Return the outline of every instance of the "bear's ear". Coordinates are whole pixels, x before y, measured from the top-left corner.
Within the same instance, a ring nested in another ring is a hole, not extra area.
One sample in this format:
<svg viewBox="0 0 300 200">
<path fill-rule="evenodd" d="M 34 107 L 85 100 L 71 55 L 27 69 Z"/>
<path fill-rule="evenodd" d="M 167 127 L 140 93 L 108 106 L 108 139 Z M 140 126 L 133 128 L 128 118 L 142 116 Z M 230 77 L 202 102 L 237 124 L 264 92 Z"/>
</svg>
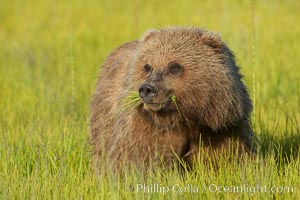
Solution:
<svg viewBox="0 0 300 200">
<path fill-rule="evenodd" d="M 147 41 L 147 40 L 157 33 L 158 33 L 158 31 L 154 29 L 149 29 L 151 30 L 146 31 L 142 37 L 141 40 L 143 42 Z"/>
<path fill-rule="evenodd" d="M 215 32 L 207 31 L 209 32 L 205 32 L 201 37 L 201 40 L 206 44 L 212 47 L 213 48 L 219 48 L 223 46 L 223 43 L 219 34 Z"/>
</svg>

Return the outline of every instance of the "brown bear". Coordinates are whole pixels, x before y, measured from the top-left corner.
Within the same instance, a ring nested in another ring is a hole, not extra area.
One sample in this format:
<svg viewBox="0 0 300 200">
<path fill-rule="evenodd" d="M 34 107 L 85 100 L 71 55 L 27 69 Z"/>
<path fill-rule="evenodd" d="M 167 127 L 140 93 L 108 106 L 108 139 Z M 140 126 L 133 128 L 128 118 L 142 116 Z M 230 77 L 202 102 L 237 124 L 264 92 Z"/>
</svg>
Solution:
<svg viewBox="0 0 300 200">
<path fill-rule="evenodd" d="M 131 164 L 136 167 L 161 166 L 173 167 L 183 161 L 192 167 L 197 159 L 202 155 L 213 158 L 229 155 L 233 149 L 239 157 L 252 152 L 253 135 L 250 123 L 250 115 L 252 108 L 251 102 L 247 90 L 241 80 L 241 75 L 232 52 L 216 33 L 193 27 L 167 27 L 169 28 L 147 31 L 141 39 L 123 44 L 109 55 L 102 66 L 101 71 L 91 103 L 91 132 L 94 156 L 93 160 L 107 163 L 112 168 L 121 169 Z M 135 90 L 141 99 L 134 109 L 126 110 L 122 109 L 124 99 Z M 206 154 L 200 154 L 203 150 Z"/>
</svg>

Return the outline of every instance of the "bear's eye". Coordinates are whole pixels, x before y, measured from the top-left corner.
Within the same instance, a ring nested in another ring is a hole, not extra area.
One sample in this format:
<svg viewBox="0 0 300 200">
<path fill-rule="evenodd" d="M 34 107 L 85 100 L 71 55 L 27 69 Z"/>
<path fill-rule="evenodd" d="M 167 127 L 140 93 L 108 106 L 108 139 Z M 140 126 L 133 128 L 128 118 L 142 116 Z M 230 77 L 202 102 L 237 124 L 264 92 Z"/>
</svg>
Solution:
<svg viewBox="0 0 300 200">
<path fill-rule="evenodd" d="M 144 70 L 147 74 L 148 73 L 152 70 L 152 68 L 149 64 L 145 64 L 144 66 Z"/>
<path fill-rule="evenodd" d="M 182 69 L 182 66 L 178 63 L 170 63 L 169 66 L 169 72 L 174 75 L 176 75 L 180 73 Z"/>
</svg>

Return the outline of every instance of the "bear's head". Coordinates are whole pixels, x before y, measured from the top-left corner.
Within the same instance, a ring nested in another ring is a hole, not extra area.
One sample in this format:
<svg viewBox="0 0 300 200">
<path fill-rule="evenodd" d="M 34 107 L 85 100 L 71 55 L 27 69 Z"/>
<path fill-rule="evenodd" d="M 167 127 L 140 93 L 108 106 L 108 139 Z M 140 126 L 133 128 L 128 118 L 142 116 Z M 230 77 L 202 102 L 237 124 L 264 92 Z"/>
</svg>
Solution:
<svg viewBox="0 0 300 200">
<path fill-rule="evenodd" d="M 179 119 L 184 119 L 194 124 L 209 127 L 214 130 L 225 128 L 236 123 L 243 118 L 247 118 L 251 110 L 251 102 L 248 96 L 246 89 L 241 81 L 241 76 L 238 71 L 233 54 L 217 34 L 200 29 L 194 28 L 166 28 L 168 29 L 153 30 L 146 33 L 140 40 L 140 46 L 133 63 L 132 70 L 132 82 L 135 84 L 134 89 L 138 91 L 142 102 L 142 108 L 144 112 L 162 116 L 177 115 Z"/>
</svg>

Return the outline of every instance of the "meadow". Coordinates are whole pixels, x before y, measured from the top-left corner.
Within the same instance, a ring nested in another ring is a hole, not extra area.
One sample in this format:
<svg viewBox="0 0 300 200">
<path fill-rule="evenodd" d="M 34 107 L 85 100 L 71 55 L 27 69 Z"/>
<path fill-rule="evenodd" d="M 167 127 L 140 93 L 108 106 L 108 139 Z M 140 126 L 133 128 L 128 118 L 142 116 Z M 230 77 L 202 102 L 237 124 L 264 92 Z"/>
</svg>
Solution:
<svg viewBox="0 0 300 200">
<path fill-rule="evenodd" d="M 10 1 L 0 0 L 0 199 L 296 199 L 300 197 L 300 53 L 299 45 L 300 39 L 300 2 L 295 0 L 281 1 L 277 0 L 253 1 L 223 0 L 209 1 L 151 0 L 147 1 L 135 0 L 124 1 L 118 0 L 82 1 L 22 0 Z M 220 159 L 221 167 L 216 171 L 199 162 L 195 174 L 187 173 L 184 178 L 175 171 L 166 171 L 163 179 L 154 173 L 145 179 L 140 173 L 128 172 L 122 179 L 112 173 L 106 180 L 94 170 L 91 161 L 89 139 L 89 109 L 91 97 L 103 60 L 110 52 L 124 42 L 139 38 L 146 29 L 169 26 L 170 25 L 187 25 L 201 27 L 221 33 L 223 39 L 234 52 L 252 98 L 254 106 L 252 117 L 252 124 L 260 146 L 257 159 L 242 164 L 237 162 L 230 163 Z M 143 183 L 149 188 L 158 183 L 161 189 L 169 187 L 169 192 L 156 192 L 137 190 Z M 197 191 L 184 191 L 184 187 L 189 188 L 190 186 L 197 187 Z M 232 191 L 237 186 L 244 187 L 244 191 Z"/>
</svg>

